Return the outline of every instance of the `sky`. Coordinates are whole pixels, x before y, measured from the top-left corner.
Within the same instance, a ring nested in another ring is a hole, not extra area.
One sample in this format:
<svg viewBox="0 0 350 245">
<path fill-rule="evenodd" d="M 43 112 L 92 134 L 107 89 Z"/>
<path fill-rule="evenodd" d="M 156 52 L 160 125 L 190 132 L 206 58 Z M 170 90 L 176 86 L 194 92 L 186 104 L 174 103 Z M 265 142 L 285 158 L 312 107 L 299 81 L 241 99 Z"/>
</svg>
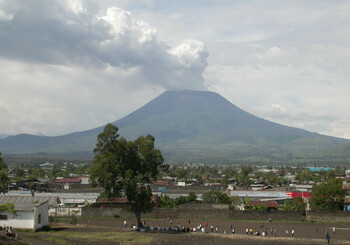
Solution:
<svg viewBox="0 0 350 245">
<path fill-rule="evenodd" d="M 55 136 L 94 128 L 122 118 L 167 90 L 207 90 L 217 92 L 240 108 L 260 117 L 282 124 L 328 135 L 350 139 L 350 14 L 350 1 L 298 1 L 168 0 L 54 0 L 50 1 L 28 0 L 0 0 L 0 136 L 24 133 Z"/>
</svg>

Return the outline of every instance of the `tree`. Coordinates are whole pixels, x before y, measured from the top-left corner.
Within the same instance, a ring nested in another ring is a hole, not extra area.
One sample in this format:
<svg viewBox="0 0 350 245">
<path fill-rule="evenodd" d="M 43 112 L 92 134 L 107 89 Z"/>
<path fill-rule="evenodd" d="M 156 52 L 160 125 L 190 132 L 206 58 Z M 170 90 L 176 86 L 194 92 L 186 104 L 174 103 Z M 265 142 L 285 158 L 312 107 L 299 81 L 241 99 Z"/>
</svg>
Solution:
<svg viewBox="0 0 350 245">
<path fill-rule="evenodd" d="M 311 196 L 310 204 L 312 210 L 331 210 L 329 211 L 338 210 L 342 210 L 344 207 L 344 201 L 346 193 L 346 189 L 344 191 L 341 179 L 332 178 L 327 181 L 317 185 L 314 185 L 312 189 Z"/>
<path fill-rule="evenodd" d="M 150 212 L 153 208 L 153 204 L 151 200 L 152 193 L 149 184 L 155 180 L 161 168 L 166 167 L 163 163 L 164 160 L 159 150 L 154 148 L 154 137 L 150 135 L 138 138 L 134 141 L 127 141 L 124 137 L 119 138 L 118 128 L 112 124 L 108 124 L 104 129 L 104 131 L 98 135 L 96 147 L 94 150 L 95 157 L 90 172 L 90 177 L 93 187 L 98 185 L 104 188 L 108 200 L 122 195 L 126 196 L 136 217 L 138 225 L 141 226 L 141 213 Z"/>
<path fill-rule="evenodd" d="M 210 191 L 206 192 L 202 195 L 203 203 L 208 203 L 225 204 L 231 204 L 231 199 L 225 194 L 219 191 L 213 190 L 214 191 Z"/>
<path fill-rule="evenodd" d="M 284 202 L 284 209 L 287 210 L 291 211 L 291 210 L 295 211 L 299 211 L 304 212 L 306 207 L 306 203 L 304 201 L 301 197 L 296 197 L 292 199 L 294 200 L 288 199 Z"/>
<path fill-rule="evenodd" d="M 7 167 L 3 160 L 1 156 L 1 151 L 0 153 L 0 190 L 2 191 L 6 191 L 5 187 L 9 184 L 10 181 L 7 173 Z"/>
</svg>

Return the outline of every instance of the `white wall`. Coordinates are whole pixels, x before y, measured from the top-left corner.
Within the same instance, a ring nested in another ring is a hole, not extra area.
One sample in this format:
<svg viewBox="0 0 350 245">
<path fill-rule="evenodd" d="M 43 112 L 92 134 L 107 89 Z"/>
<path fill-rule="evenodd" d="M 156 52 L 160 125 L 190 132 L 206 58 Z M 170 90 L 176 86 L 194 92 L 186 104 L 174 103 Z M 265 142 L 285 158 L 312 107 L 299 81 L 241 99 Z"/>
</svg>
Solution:
<svg viewBox="0 0 350 245">
<path fill-rule="evenodd" d="M 45 226 L 48 226 L 49 221 L 48 216 L 48 202 L 47 202 L 35 208 L 34 213 L 34 221 L 33 228 L 34 230 L 38 230 Z M 38 222 L 38 218 L 40 214 L 41 216 L 41 220 L 40 225 Z"/>
<path fill-rule="evenodd" d="M 0 220 L 0 224 L 2 227 L 6 226 L 10 226 L 13 228 L 29 229 L 33 229 L 34 211 L 17 211 L 17 213 L 18 214 L 14 215 L 11 213 L 4 212 L 3 214 L 7 215 L 7 220 Z"/>
</svg>

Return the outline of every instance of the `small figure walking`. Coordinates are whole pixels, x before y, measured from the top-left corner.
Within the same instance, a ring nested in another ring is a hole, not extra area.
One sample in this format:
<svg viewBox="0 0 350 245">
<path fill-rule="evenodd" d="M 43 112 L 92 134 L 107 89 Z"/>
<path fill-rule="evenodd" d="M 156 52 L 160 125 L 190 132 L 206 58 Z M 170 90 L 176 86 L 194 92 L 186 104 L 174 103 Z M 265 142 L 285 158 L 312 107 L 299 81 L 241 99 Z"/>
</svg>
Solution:
<svg viewBox="0 0 350 245">
<path fill-rule="evenodd" d="M 124 228 L 127 229 L 127 222 L 128 221 L 124 220 Z"/>
<path fill-rule="evenodd" d="M 330 237 L 329 233 L 327 233 L 326 238 L 327 244 L 330 244 Z"/>
<path fill-rule="evenodd" d="M 212 225 L 211 224 L 210 231 L 213 232 L 214 226 Z"/>
<path fill-rule="evenodd" d="M 332 229 L 334 236 L 335 234 L 336 229 L 334 225 L 332 228 Z"/>
<path fill-rule="evenodd" d="M 291 232 L 292 237 L 294 237 L 295 231 L 293 228 Z"/>
<path fill-rule="evenodd" d="M 217 234 L 218 230 L 218 226 L 216 226 L 215 231 Z"/>
<path fill-rule="evenodd" d="M 286 234 L 288 237 L 289 233 L 288 229 L 286 229 L 286 230 Z"/>
<path fill-rule="evenodd" d="M 169 220 L 171 227 L 173 222 L 172 219 Z"/>
</svg>

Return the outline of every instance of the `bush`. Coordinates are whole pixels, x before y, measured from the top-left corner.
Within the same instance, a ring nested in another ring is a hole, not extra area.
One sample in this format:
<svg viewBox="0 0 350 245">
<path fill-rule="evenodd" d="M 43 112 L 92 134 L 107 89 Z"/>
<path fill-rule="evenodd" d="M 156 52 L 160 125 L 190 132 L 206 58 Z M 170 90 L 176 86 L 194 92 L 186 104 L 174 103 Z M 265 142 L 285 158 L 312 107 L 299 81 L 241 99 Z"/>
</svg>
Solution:
<svg viewBox="0 0 350 245">
<path fill-rule="evenodd" d="M 78 223 L 77 217 L 74 215 L 71 216 L 70 224 L 75 225 Z"/>
<path fill-rule="evenodd" d="M 52 217 L 50 215 L 49 220 L 49 222 L 52 223 L 58 223 L 59 221 L 59 217 L 56 216 Z"/>
</svg>

